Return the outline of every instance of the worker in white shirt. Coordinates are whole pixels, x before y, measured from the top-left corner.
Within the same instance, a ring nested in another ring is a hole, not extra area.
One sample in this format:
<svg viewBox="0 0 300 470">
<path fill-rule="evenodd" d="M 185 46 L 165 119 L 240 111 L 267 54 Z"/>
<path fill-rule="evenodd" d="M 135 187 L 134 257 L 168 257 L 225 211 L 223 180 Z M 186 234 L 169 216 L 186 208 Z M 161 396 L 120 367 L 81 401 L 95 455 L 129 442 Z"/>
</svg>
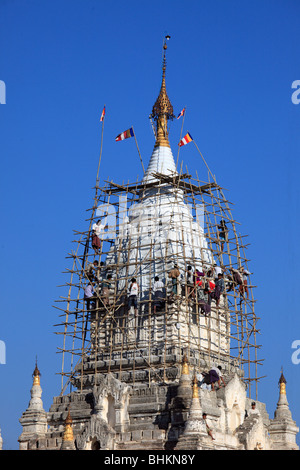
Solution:
<svg viewBox="0 0 300 470">
<path fill-rule="evenodd" d="M 139 286 L 135 278 L 133 278 L 130 285 L 129 290 L 128 307 L 130 312 L 132 306 L 134 307 L 135 313 L 136 315 L 138 311 L 137 298 L 139 291 Z"/>
<path fill-rule="evenodd" d="M 158 276 L 155 277 L 155 282 L 153 286 L 152 293 L 153 291 L 154 310 L 154 314 L 156 314 L 156 308 L 158 307 L 162 307 L 164 299 L 164 283 L 161 281 L 160 281 Z"/>
<path fill-rule="evenodd" d="M 101 224 L 101 220 L 100 219 L 95 223 L 93 224 L 92 229 L 92 246 L 95 252 L 95 254 L 99 254 L 99 252 L 101 244 L 101 239 L 103 230 L 108 226 L 104 224 Z"/>
<path fill-rule="evenodd" d="M 256 407 L 256 403 L 253 401 L 251 404 L 251 408 L 248 412 L 248 416 L 251 415 L 260 415 L 260 413 L 258 409 Z"/>
<path fill-rule="evenodd" d="M 95 294 L 94 285 L 92 282 L 89 282 L 86 286 L 84 290 L 84 299 L 86 302 L 86 306 L 88 311 L 94 309 L 95 309 L 96 303 L 96 299 L 97 299 Z"/>
</svg>

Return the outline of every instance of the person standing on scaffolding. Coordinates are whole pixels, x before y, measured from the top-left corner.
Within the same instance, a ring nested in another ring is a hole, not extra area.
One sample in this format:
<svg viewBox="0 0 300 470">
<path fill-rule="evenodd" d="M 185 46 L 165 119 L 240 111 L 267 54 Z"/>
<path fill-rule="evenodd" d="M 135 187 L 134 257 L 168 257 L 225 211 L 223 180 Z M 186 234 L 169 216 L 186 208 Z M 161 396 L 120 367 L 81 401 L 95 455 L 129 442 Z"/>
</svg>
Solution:
<svg viewBox="0 0 300 470">
<path fill-rule="evenodd" d="M 132 306 L 134 307 L 135 313 L 136 315 L 138 312 L 137 298 L 139 291 L 139 286 L 135 278 L 132 278 L 131 283 L 129 289 L 128 308 L 130 313 L 130 311 Z"/>
<path fill-rule="evenodd" d="M 242 299 L 244 293 L 243 282 L 242 277 L 238 269 L 233 268 L 229 268 L 229 271 L 230 273 L 228 277 L 229 277 L 231 282 L 227 289 L 227 292 L 234 290 L 235 287 L 238 286 L 240 296 L 241 296 Z"/>
<path fill-rule="evenodd" d="M 224 284 L 223 274 L 219 272 L 218 275 L 218 277 L 215 284 L 215 288 L 213 292 L 212 293 L 212 297 L 216 302 L 216 306 L 219 307 L 219 304 L 221 295 L 225 288 L 225 282 Z"/>
<path fill-rule="evenodd" d="M 190 294 L 193 298 L 195 297 L 194 288 L 194 274 L 191 266 L 190 265 L 187 267 L 186 274 L 186 297 L 189 298 Z"/>
<path fill-rule="evenodd" d="M 96 260 L 94 260 L 94 262 L 88 264 L 85 270 L 86 277 L 87 277 L 89 281 L 93 282 L 94 281 L 98 282 L 97 274 L 98 266 L 98 261 Z"/>
<path fill-rule="evenodd" d="M 103 230 L 107 227 L 107 225 L 101 224 L 101 220 L 100 219 L 95 223 L 93 224 L 92 229 L 92 246 L 95 252 L 95 254 L 99 254 L 101 245 L 101 238 Z"/>
<path fill-rule="evenodd" d="M 96 308 L 96 302 L 97 298 L 95 294 L 94 286 L 93 282 L 89 282 L 86 286 L 84 290 L 84 299 L 86 303 L 86 307 L 88 311 L 92 310 Z"/>
<path fill-rule="evenodd" d="M 225 241 L 227 240 L 228 228 L 224 220 L 225 219 L 222 219 L 219 224 L 218 227 L 219 233 L 219 237 L 221 240 L 221 252 L 223 252 L 224 246 Z"/>
<path fill-rule="evenodd" d="M 171 278 L 172 284 L 172 288 L 171 297 L 174 297 L 178 295 L 178 287 L 180 272 L 176 263 L 169 273 L 169 278 Z"/>
<path fill-rule="evenodd" d="M 241 268 L 241 272 L 243 279 L 243 291 L 245 295 L 246 292 L 247 297 L 247 301 L 249 298 L 248 281 L 248 277 L 250 274 L 250 272 L 243 267 Z"/>
<path fill-rule="evenodd" d="M 155 282 L 152 290 L 153 294 L 154 314 L 156 314 L 156 311 L 157 307 L 160 308 L 162 308 L 164 303 L 164 285 L 162 281 L 160 281 L 158 276 L 155 276 Z"/>
<path fill-rule="evenodd" d="M 208 288 L 206 287 L 198 286 L 197 289 L 197 301 L 200 312 L 206 316 L 208 316 L 211 311 L 211 294 Z"/>
</svg>

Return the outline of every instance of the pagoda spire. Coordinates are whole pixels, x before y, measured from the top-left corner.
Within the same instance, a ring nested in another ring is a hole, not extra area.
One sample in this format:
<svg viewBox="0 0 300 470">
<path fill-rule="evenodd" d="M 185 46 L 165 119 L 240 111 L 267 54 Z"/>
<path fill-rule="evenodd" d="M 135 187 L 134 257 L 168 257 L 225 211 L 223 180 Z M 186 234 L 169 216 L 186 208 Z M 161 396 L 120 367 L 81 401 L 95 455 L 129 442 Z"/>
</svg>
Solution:
<svg viewBox="0 0 300 470">
<path fill-rule="evenodd" d="M 207 437 L 206 425 L 204 419 L 203 421 L 202 409 L 199 397 L 198 386 L 198 382 L 197 377 L 195 372 L 191 389 L 192 389 L 192 397 L 189 412 L 189 414 L 185 423 L 185 427 L 182 434 L 180 436 L 175 450 L 184 450 L 182 449 L 196 450 L 200 449 L 203 438 Z"/>
<path fill-rule="evenodd" d="M 46 444 L 45 436 L 47 432 L 47 414 L 43 407 L 42 392 L 40 381 L 41 374 L 36 361 L 35 368 L 32 374 L 33 382 L 30 392 L 31 394 L 31 398 L 27 409 L 19 420 L 23 428 L 23 430 L 18 440 L 20 444 L 20 450 L 26 450 L 38 448 L 40 449 L 45 448 Z"/>
<path fill-rule="evenodd" d="M 275 417 L 280 418 L 291 418 L 291 412 L 289 408 L 286 391 L 286 380 L 283 374 L 283 370 L 281 370 L 281 374 L 278 382 L 279 388 L 279 399 L 277 405 L 277 407 L 275 413 Z"/>
<path fill-rule="evenodd" d="M 292 417 L 287 398 L 286 387 L 287 382 L 282 369 L 278 383 L 279 387 L 279 397 L 276 409 L 274 415 L 274 419 L 270 421 L 269 432 L 273 444 L 273 448 L 277 450 L 289 450 L 300 449 L 296 443 L 296 436 L 299 431 L 299 429 Z"/>
<path fill-rule="evenodd" d="M 163 50 L 162 79 L 160 91 L 157 99 L 153 107 L 150 116 L 156 123 L 155 134 L 156 139 L 153 151 L 146 171 L 142 180 L 148 182 L 155 180 L 153 173 L 158 172 L 166 175 L 177 174 L 177 170 L 170 146 L 168 135 L 168 121 L 174 118 L 173 108 L 166 91 L 166 60 L 167 40 L 171 37 L 167 35 L 164 39 Z"/>
<path fill-rule="evenodd" d="M 156 140 L 155 147 L 161 146 L 166 147 L 170 147 L 168 136 L 168 120 L 175 118 L 172 105 L 167 94 L 166 87 L 166 59 L 167 41 L 171 36 L 166 36 L 164 40 L 163 49 L 162 79 L 160 91 L 159 95 L 153 107 L 151 116 L 156 122 Z"/>
</svg>

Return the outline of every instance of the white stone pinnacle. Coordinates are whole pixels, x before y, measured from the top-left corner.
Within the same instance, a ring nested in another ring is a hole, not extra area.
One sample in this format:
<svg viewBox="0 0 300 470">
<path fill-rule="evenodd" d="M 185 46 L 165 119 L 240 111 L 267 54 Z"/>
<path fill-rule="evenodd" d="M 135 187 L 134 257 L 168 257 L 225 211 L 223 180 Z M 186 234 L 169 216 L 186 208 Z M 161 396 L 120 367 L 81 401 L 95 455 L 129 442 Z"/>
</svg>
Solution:
<svg viewBox="0 0 300 470">
<path fill-rule="evenodd" d="M 159 146 L 154 148 L 153 152 L 143 179 L 143 182 L 149 182 L 157 180 L 151 174 L 157 172 L 167 175 L 177 173 L 176 167 L 171 149 L 170 147 Z"/>
</svg>

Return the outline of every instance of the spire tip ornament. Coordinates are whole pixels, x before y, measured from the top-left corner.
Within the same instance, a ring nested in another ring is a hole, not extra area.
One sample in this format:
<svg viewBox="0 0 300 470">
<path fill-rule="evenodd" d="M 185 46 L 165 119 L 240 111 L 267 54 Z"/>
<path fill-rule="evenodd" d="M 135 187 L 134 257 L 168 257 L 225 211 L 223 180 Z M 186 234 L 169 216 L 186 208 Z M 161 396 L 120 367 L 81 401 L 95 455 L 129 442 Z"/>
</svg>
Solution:
<svg viewBox="0 0 300 470">
<path fill-rule="evenodd" d="M 286 383 L 287 383 L 285 378 L 283 374 L 283 367 L 281 370 L 281 376 L 280 376 L 278 384 L 279 384 L 280 390 L 280 394 L 282 395 L 286 395 Z"/>
<path fill-rule="evenodd" d="M 193 391 L 192 398 L 199 398 L 198 386 L 198 382 L 197 378 L 196 373 L 195 373 L 193 381 Z"/>
<path fill-rule="evenodd" d="M 189 370 L 188 361 L 186 354 L 183 356 L 182 365 L 182 374 L 187 375 L 189 374 Z"/>
<path fill-rule="evenodd" d="M 69 407 L 68 412 L 65 422 L 65 428 L 63 436 L 63 441 L 73 441 L 74 438 L 72 426 L 72 420 L 70 412 L 70 408 Z"/>
<path fill-rule="evenodd" d="M 163 55 L 162 76 L 162 80 L 160 92 L 158 97 L 152 109 L 152 114 L 149 116 L 156 121 L 156 140 L 155 147 L 159 146 L 170 147 L 168 136 L 168 130 L 167 126 L 168 120 L 172 120 L 175 117 L 172 105 L 167 94 L 166 89 L 165 75 L 166 69 L 166 58 L 167 42 L 170 38 L 170 36 L 165 36 L 163 47 Z"/>
<path fill-rule="evenodd" d="M 36 358 L 36 363 L 34 371 L 32 375 L 33 377 L 33 385 L 40 385 L 40 378 L 41 374 L 38 368 L 37 364 L 37 360 Z"/>
</svg>

